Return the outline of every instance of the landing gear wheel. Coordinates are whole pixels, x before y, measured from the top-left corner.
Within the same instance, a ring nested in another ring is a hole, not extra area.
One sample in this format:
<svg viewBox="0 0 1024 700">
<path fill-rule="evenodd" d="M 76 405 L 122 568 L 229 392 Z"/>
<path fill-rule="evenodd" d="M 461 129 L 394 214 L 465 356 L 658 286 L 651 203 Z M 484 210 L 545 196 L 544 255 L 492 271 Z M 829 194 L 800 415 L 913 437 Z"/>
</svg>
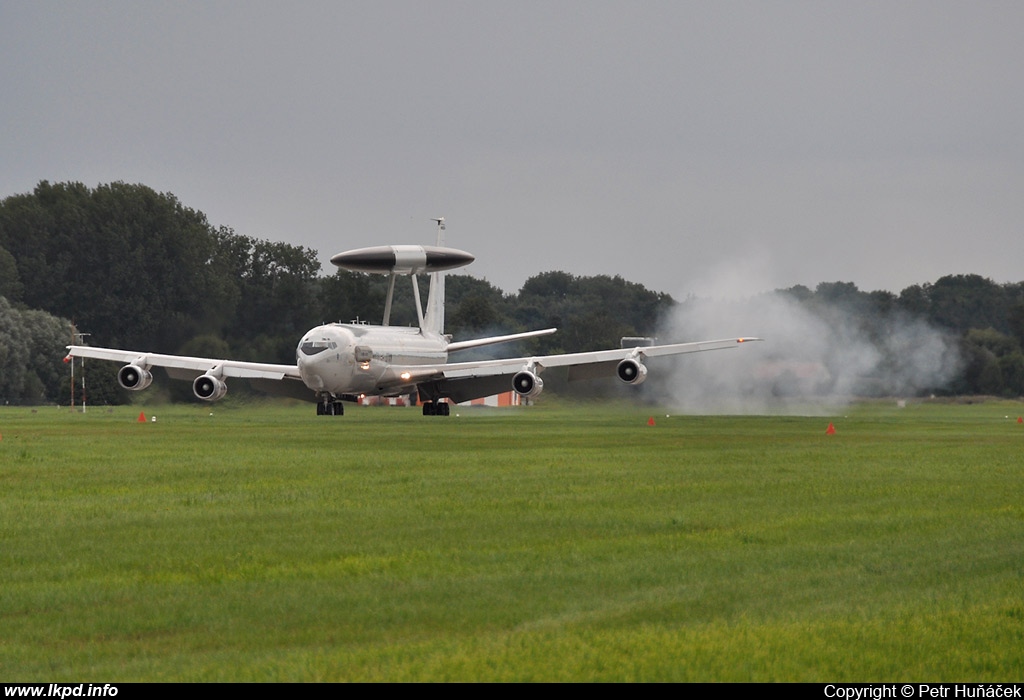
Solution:
<svg viewBox="0 0 1024 700">
<path fill-rule="evenodd" d="M 437 401 L 439 402 L 426 402 L 422 403 L 424 416 L 446 416 L 450 415 L 450 405 L 446 402 Z"/>
<path fill-rule="evenodd" d="M 340 416 L 344 414 L 344 407 L 341 401 L 334 400 L 329 396 L 325 396 L 317 402 L 317 416 L 329 416 L 336 415 Z"/>
</svg>

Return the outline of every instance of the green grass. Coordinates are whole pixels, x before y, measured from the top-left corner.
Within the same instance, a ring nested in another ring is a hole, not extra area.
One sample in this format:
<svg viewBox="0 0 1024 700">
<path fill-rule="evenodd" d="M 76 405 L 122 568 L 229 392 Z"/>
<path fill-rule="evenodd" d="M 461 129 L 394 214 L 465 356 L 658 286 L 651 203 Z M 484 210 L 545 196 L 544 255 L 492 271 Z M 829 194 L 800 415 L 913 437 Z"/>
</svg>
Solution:
<svg viewBox="0 0 1024 700">
<path fill-rule="evenodd" d="M 1016 423 L 1022 404 L 993 402 L 967 406 L 865 404 L 832 417 L 687 417 L 622 405 L 603 408 L 548 404 L 526 409 L 459 409 L 450 418 L 423 418 L 416 409 L 351 408 L 343 418 L 315 417 L 310 406 L 248 405 L 150 407 L 158 422 L 137 423 L 138 408 L 91 408 L 86 416 L 55 408 L 0 410 L 0 677 L 9 681 L 267 680 L 296 681 L 574 681 L 1020 681 L 1024 665 L 1024 426 Z"/>
</svg>

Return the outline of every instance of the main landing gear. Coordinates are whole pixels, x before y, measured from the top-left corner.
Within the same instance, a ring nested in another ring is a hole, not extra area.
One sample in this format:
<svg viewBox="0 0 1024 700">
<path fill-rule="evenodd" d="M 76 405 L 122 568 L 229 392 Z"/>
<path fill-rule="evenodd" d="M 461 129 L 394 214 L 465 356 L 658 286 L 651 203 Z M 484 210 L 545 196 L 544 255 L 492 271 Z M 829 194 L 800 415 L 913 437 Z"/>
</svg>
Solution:
<svg viewBox="0 0 1024 700">
<path fill-rule="evenodd" d="M 344 415 L 344 406 L 342 401 L 334 400 L 329 396 L 325 396 L 320 399 L 317 404 L 317 416 L 327 415 L 340 416 Z"/>
<path fill-rule="evenodd" d="M 324 395 L 319 398 L 317 404 L 317 416 L 340 416 L 344 415 L 344 406 L 343 402 L 329 395 Z M 422 411 L 424 416 L 449 416 L 451 405 L 445 401 L 428 401 L 422 403 Z"/>
<path fill-rule="evenodd" d="M 422 403 L 423 416 L 446 416 L 450 415 L 450 404 L 446 402 L 428 402 L 430 401 Z"/>
</svg>

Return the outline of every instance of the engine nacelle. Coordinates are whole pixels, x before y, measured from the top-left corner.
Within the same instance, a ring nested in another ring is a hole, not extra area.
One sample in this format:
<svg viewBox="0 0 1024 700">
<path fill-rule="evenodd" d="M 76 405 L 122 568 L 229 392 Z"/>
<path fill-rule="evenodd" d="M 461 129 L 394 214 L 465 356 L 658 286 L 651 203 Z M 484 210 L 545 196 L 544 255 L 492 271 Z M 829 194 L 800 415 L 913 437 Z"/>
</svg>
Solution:
<svg viewBox="0 0 1024 700">
<path fill-rule="evenodd" d="M 543 391 L 543 380 L 534 373 L 524 369 L 514 375 L 512 382 L 514 391 L 523 397 L 532 398 L 537 396 Z"/>
<path fill-rule="evenodd" d="M 645 380 L 647 375 L 647 369 L 645 365 L 636 359 L 630 358 L 626 358 L 619 363 L 616 368 L 616 376 L 623 382 L 627 384 L 636 385 L 642 384 Z"/>
<path fill-rule="evenodd" d="M 227 384 L 218 378 L 209 374 L 203 374 L 195 379 L 193 383 L 193 391 L 195 396 L 200 399 L 206 401 L 217 401 L 225 396 L 227 392 Z"/>
<path fill-rule="evenodd" d="M 147 370 L 134 364 L 130 364 L 121 368 L 117 374 L 117 381 L 121 387 L 128 390 L 137 391 L 147 388 L 152 382 L 153 378 L 152 374 Z"/>
</svg>

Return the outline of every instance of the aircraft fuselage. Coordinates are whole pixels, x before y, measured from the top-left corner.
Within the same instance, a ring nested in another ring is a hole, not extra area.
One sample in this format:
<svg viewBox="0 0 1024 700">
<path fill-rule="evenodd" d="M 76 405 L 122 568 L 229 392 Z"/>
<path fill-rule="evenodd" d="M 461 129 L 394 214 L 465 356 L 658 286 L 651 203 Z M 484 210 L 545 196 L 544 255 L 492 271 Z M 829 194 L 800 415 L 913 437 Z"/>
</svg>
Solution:
<svg viewBox="0 0 1024 700">
<path fill-rule="evenodd" d="M 392 366 L 440 364 L 446 363 L 448 339 L 440 334 L 424 332 L 417 328 L 409 328 L 355 324 L 327 324 L 312 329 L 304 335 L 296 350 L 297 365 L 303 382 L 308 388 L 319 393 L 348 398 L 365 394 L 402 395 L 415 390 L 415 382 L 403 386 L 402 377 Z"/>
</svg>

